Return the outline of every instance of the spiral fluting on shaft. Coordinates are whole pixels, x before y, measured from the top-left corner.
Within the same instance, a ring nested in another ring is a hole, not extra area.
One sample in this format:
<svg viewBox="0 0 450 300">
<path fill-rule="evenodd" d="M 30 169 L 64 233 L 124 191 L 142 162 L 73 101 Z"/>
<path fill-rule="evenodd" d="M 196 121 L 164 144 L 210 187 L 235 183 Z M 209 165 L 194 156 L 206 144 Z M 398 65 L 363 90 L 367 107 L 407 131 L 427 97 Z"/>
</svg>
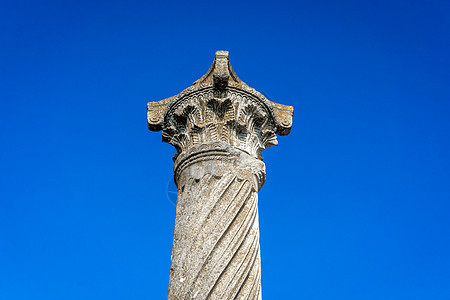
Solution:
<svg viewBox="0 0 450 300">
<path fill-rule="evenodd" d="M 214 155 L 215 159 L 203 160 L 200 157 L 182 170 L 178 179 L 178 195 L 168 299 L 261 299 L 259 230 L 257 200 L 257 193 L 262 183 L 259 179 L 264 171 L 264 163 L 238 150 L 229 149 L 221 155 L 205 152 L 207 156 Z M 245 161 L 252 162 L 246 165 Z"/>
</svg>

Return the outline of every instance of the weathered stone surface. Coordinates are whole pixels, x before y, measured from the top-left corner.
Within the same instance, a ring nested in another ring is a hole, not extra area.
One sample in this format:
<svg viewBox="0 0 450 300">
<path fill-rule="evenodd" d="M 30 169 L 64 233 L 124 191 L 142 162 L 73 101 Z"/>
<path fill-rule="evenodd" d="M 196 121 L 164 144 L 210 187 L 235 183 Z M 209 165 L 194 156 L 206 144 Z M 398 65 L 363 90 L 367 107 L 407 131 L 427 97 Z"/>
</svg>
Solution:
<svg viewBox="0 0 450 300">
<path fill-rule="evenodd" d="M 174 175 L 178 190 L 175 225 L 169 285 L 168 299 L 261 299 L 259 237 L 257 194 L 265 181 L 265 167 L 260 153 L 266 148 L 277 144 L 276 134 L 287 135 L 292 127 L 293 108 L 272 102 L 240 80 L 233 71 L 229 62 L 227 51 L 218 51 L 213 64 L 205 75 L 179 94 L 161 101 L 148 103 L 148 125 L 150 130 L 157 131 L 162 130 L 163 141 L 172 144 L 177 150 L 174 160 Z"/>
</svg>

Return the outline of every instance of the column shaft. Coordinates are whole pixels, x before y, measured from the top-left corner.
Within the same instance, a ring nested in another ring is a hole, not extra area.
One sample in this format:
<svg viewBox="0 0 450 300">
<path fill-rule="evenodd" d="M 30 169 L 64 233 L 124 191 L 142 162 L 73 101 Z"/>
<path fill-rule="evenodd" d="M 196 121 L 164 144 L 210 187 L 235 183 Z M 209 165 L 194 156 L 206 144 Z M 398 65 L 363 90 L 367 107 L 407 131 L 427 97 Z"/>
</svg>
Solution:
<svg viewBox="0 0 450 300">
<path fill-rule="evenodd" d="M 177 202 L 168 299 L 261 299 L 258 209 L 257 207 L 258 192 L 264 180 L 265 168 L 263 163 L 240 150 L 233 149 L 223 141 L 194 147 L 187 153 L 179 156 L 174 166 L 176 179 L 179 188 Z"/>
</svg>

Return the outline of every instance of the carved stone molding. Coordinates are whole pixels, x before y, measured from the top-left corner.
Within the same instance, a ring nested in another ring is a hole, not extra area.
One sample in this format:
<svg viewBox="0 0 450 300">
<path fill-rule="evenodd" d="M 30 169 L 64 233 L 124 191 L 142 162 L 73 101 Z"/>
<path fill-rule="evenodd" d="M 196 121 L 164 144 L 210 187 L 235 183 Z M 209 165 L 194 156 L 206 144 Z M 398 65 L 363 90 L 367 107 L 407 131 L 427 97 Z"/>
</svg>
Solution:
<svg viewBox="0 0 450 300">
<path fill-rule="evenodd" d="M 271 102 L 261 94 L 241 81 L 234 72 L 229 62 L 227 51 L 218 51 L 214 61 L 208 72 L 191 86 L 175 96 L 156 102 L 148 102 L 148 128 L 153 131 L 162 131 L 163 141 L 172 144 L 177 150 L 174 160 L 181 153 L 193 146 L 214 141 L 223 141 L 247 153 L 256 158 L 261 159 L 261 152 L 268 147 L 278 144 L 276 135 L 287 135 L 290 131 L 292 125 L 293 107 Z"/>
<path fill-rule="evenodd" d="M 253 175 L 254 186 L 258 192 L 265 182 L 265 164 L 259 160 L 256 160 L 244 152 L 237 150 L 225 142 L 221 141 L 216 141 L 194 146 L 190 148 L 179 156 L 175 162 L 174 167 L 174 179 L 177 186 L 182 187 L 185 180 L 183 172 L 190 166 L 197 164 L 203 161 L 211 161 L 209 160 L 221 161 L 225 164 L 231 162 L 236 169 L 242 167 L 250 170 Z M 213 175 L 220 172 L 218 169 L 212 169 L 208 172 Z M 189 176 L 195 177 L 195 174 L 190 173 Z M 201 165 L 202 168 L 205 165 Z"/>
</svg>

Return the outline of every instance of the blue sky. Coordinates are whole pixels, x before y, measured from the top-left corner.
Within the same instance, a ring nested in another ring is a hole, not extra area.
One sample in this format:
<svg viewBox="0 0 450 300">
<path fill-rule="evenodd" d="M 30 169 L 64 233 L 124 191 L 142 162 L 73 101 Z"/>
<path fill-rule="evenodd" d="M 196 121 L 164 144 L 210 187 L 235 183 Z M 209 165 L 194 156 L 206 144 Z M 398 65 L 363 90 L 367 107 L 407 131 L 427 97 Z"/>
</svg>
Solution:
<svg viewBox="0 0 450 300">
<path fill-rule="evenodd" d="M 331 1 L 227 2 L 77 1 L 14 1 L 0 3 L 0 127 L 0 299 L 164 299 L 167 295 L 175 207 L 166 193 L 172 177 L 174 147 L 161 142 L 161 134 L 148 131 L 146 121 L 146 102 L 159 100 L 179 93 L 207 71 L 217 50 L 228 50 L 233 68 L 241 79 L 276 102 L 294 106 L 294 126 L 289 136 L 279 138 L 279 145 L 263 152 L 268 177 L 259 197 L 263 299 L 383 299 L 450 299 L 450 82 L 450 4 L 445 0 L 415 1 Z"/>
</svg>

